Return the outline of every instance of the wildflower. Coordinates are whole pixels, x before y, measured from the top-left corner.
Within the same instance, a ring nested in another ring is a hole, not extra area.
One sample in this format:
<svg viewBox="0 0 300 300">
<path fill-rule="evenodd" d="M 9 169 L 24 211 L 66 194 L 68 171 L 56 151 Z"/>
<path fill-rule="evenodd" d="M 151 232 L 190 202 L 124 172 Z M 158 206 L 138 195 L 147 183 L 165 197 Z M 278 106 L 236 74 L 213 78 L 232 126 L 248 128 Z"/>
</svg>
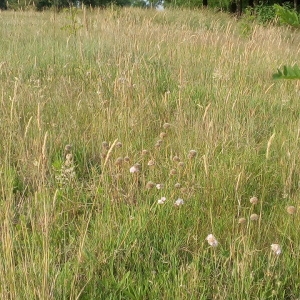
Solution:
<svg viewBox="0 0 300 300">
<path fill-rule="evenodd" d="M 181 184 L 179 183 L 177 183 L 173 186 L 176 188 L 180 188 L 181 186 Z"/>
<path fill-rule="evenodd" d="M 65 149 L 65 154 L 71 153 L 72 149 L 72 145 L 68 144 L 66 145 L 64 151 Z"/>
<path fill-rule="evenodd" d="M 271 249 L 276 255 L 280 255 L 282 251 L 280 245 L 278 244 L 273 244 L 271 245 Z"/>
<path fill-rule="evenodd" d="M 172 159 L 174 162 L 180 162 L 180 158 L 179 157 L 175 155 Z"/>
<path fill-rule="evenodd" d="M 180 167 L 184 167 L 185 163 L 183 162 L 179 162 L 178 165 Z"/>
<path fill-rule="evenodd" d="M 144 149 L 142 151 L 142 155 L 144 156 L 148 154 L 149 153 L 148 150 Z"/>
<path fill-rule="evenodd" d="M 171 169 L 170 171 L 170 175 L 176 175 L 177 174 L 177 170 L 175 169 Z"/>
<path fill-rule="evenodd" d="M 117 148 L 121 148 L 122 147 L 122 143 L 121 142 L 117 142 L 115 146 Z"/>
<path fill-rule="evenodd" d="M 158 204 L 164 204 L 166 200 L 166 197 L 160 197 L 162 198 L 158 200 Z"/>
<path fill-rule="evenodd" d="M 109 145 L 105 140 L 103 143 L 102 141 L 102 145 L 103 149 L 108 150 L 109 149 Z"/>
<path fill-rule="evenodd" d="M 140 164 L 137 164 L 133 165 L 130 169 L 130 173 L 136 173 L 140 172 Z"/>
<path fill-rule="evenodd" d="M 195 157 L 197 155 L 197 151 L 195 150 L 190 150 L 188 155 L 188 159 L 189 157 L 190 159 Z"/>
<path fill-rule="evenodd" d="M 165 138 L 167 134 L 165 132 L 161 132 L 159 136 L 160 136 L 161 139 Z"/>
<path fill-rule="evenodd" d="M 156 188 L 159 190 L 163 188 L 165 186 L 162 184 L 156 184 Z"/>
<path fill-rule="evenodd" d="M 146 188 L 149 189 L 150 189 L 154 187 L 155 185 L 155 183 L 151 181 L 149 181 L 148 183 L 147 181 Z"/>
<path fill-rule="evenodd" d="M 164 123 L 163 126 L 164 129 L 168 129 L 171 125 L 168 123 Z"/>
<path fill-rule="evenodd" d="M 238 222 L 239 224 L 243 224 L 246 223 L 246 218 L 242 217 L 243 218 L 239 218 Z"/>
<path fill-rule="evenodd" d="M 251 221 L 255 221 L 258 220 L 259 216 L 256 214 L 251 214 L 250 219 Z"/>
<path fill-rule="evenodd" d="M 292 215 L 296 213 L 296 207 L 292 206 L 288 206 L 286 210 L 287 210 L 288 214 Z"/>
<path fill-rule="evenodd" d="M 122 165 L 123 161 L 123 158 L 122 157 L 118 157 L 115 162 L 115 165 Z"/>
<path fill-rule="evenodd" d="M 125 162 L 129 162 L 130 160 L 131 159 L 127 156 L 125 156 L 124 159 Z"/>
<path fill-rule="evenodd" d="M 161 146 L 160 145 L 163 143 L 163 139 L 162 141 L 161 139 L 157 141 L 156 144 L 157 145 Z"/>
<path fill-rule="evenodd" d="M 250 203 L 254 205 L 258 203 L 258 198 L 256 197 L 251 197 L 250 199 Z"/>
<path fill-rule="evenodd" d="M 150 160 L 148 163 L 148 166 L 154 166 L 155 165 L 155 161 L 154 160 Z"/>
<path fill-rule="evenodd" d="M 209 245 L 213 247 L 217 247 L 218 246 L 218 242 L 214 235 L 213 234 L 209 234 L 206 238 L 207 241 Z"/>
<path fill-rule="evenodd" d="M 175 201 L 174 205 L 176 206 L 180 206 L 184 204 L 184 200 L 180 198 L 179 198 Z"/>
</svg>

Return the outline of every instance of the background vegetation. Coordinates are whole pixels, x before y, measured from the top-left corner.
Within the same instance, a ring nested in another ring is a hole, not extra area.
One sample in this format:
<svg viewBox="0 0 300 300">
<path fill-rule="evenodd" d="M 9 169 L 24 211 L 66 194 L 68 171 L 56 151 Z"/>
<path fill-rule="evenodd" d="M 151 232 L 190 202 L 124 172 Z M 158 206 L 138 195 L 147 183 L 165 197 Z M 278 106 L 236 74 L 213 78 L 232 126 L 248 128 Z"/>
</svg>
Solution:
<svg viewBox="0 0 300 300">
<path fill-rule="evenodd" d="M 105 10 L 68 10 L 58 14 L 54 11 L 38 13 L 9 11 L 0 13 L 1 34 L 0 53 L 1 108 L 0 173 L 1 191 L 0 222 L 0 299 L 297 299 L 300 288 L 299 259 L 300 235 L 297 229 L 299 221 L 299 125 L 299 81 L 274 81 L 271 74 L 283 64 L 293 65 L 299 55 L 300 33 L 287 27 L 262 26 L 250 21 L 237 21 L 221 13 L 216 14 L 209 11 L 170 10 L 160 13 L 150 10 L 112 8 Z M 212 233 L 218 241 L 217 247 L 211 247 L 205 238 Z M 281 251 L 274 253 L 270 247 L 279 244 Z"/>
</svg>

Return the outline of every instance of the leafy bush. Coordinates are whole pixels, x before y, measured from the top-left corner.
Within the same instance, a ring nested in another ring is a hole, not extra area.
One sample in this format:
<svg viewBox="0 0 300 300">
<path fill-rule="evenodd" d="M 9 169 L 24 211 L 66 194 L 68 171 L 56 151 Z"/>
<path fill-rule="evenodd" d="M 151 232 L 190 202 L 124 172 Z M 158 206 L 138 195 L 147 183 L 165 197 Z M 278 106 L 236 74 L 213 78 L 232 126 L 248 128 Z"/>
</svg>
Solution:
<svg viewBox="0 0 300 300">
<path fill-rule="evenodd" d="M 300 68 L 296 65 L 292 66 L 294 67 L 288 66 L 284 66 L 282 71 L 278 69 L 278 72 L 275 74 L 273 74 L 273 79 L 300 79 Z"/>
<path fill-rule="evenodd" d="M 276 15 L 279 19 L 280 23 L 289 25 L 293 27 L 300 28 L 300 17 L 298 13 L 293 9 L 291 9 L 285 6 L 281 6 L 277 4 L 274 4 L 274 7 Z"/>
<path fill-rule="evenodd" d="M 257 19 L 260 23 L 264 24 L 269 23 L 275 20 L 276 15 L 274 6 L 272 5 L 268 5 L 262 2 L 261 2 L 254 8 L 254 12 L 257 17 Z"/>
</svg>

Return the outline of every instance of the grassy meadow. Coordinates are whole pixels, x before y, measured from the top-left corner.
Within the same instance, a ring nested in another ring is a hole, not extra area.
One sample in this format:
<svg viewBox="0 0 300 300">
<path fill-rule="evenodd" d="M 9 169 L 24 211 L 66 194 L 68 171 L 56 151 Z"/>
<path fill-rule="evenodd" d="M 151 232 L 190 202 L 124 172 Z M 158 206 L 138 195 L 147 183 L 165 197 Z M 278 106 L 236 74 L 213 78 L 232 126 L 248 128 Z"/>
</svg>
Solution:
<svg viewBox="0 0 300 300">
<path fill-rule="evenodd" d="M 300 32 L 284 27 L 261 26 L 207 10 L 194 11 L 121 9 L 113 7 L 106 10 L 93 11 L 87 10 L 56 12 L 10 11 L 0 13 L 0 134 L 0 221 L 0 299 L 180 299 L 300 299 L 300 238 L 298 209 L 300 205 L 300 83 L 296 81 L 273 81 L 272 76 L 281 65 L 299 63 L 300 49 Z"/>
</svg>

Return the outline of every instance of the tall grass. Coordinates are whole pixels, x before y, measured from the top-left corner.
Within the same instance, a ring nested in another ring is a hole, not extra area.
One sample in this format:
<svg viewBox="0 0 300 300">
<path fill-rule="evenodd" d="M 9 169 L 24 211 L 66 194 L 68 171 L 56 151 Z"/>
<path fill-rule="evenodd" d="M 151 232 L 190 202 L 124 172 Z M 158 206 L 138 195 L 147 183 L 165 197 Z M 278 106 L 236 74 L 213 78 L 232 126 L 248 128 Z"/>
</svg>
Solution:
<svg viewBox="0 0 300 300">
<path fill-rule="evenodd" d="M 300 34 L 284 28 L 252 26 L 247 36 L 241 33 L 240 23 L 224 14 L 207 11 L 167 11 L 158 13 L 150 10 L 112 8 L 107 10 L 64 12 L 0 12 L 1 35 L 0 52 L 1 108 L 0 173 L 1 179 L 0 291 L 1 299 L 295 299 L 300 297 L 298 212 L 299 202 L 299 83 L 286 81 L 274 82 L 271 75 L 281 64 L 293 64 L 299 56 Z M 212 233 L 218 242 L 217 247 L 211 247 L 206 239 Z M 272 252 L 271 244 L 280 244 L 281 254 Z M 163 204 L 157 202 L 163 197 L 167 197 Z"/>
</svg>

